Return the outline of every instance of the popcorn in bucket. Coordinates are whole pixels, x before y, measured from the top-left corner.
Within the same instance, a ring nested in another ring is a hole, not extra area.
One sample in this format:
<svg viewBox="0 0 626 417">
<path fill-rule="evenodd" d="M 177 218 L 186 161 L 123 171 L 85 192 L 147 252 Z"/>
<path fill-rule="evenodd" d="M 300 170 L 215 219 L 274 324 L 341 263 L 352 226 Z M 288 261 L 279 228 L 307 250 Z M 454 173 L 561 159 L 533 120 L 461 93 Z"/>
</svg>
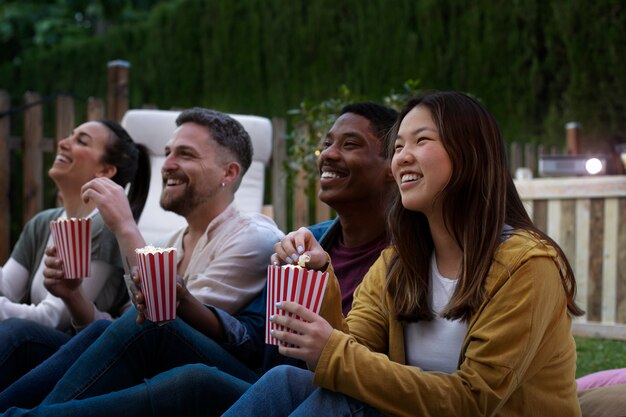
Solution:
<svg viewBox="0 0 626 417">
<path fill-rule="evenodd" d="M 279 341 L 270 335 L 272 330 L 278 330 L 283 331 L 288 330 L 283 326 L 279 326 L 269 321 L 270 317 L 274 315 L 285 315 L 292 316 L 292 314 L 276 308 L 276 302 L 288 301 L 295 302 L 318 314 L 321 306 L 328 278 L 328 273 L 305 269 L 303 267 L 294 265 L 274 266 L 268 266 L 267 287 L 266 330 L 265 340 L 266 344 L 279 345 Z M 306 264 L 305 260 L 300 264 Z M 301 319 L 297 315 L 296 319 Z"/>
<path fill-rule="evenodd" d="M 152 246 L 135 249 L 141 285 L 141 289 L 145 299 L 145 315 L 147 319 L 153 322 L 163 322 L 172 320 L 176 318 L 176 282 L 177 260 L 175 248 L 156 248 Z"/>
<path fill-rule="evenodd" d="M 91 218 L 62 218 L 50 222 L 50 227 L 54 243 L 56 247 L 58 256 L 63 262 L 63 267 L 65 278 L 71 279 L 89 277 L 91 273 Z"/>
</svg>

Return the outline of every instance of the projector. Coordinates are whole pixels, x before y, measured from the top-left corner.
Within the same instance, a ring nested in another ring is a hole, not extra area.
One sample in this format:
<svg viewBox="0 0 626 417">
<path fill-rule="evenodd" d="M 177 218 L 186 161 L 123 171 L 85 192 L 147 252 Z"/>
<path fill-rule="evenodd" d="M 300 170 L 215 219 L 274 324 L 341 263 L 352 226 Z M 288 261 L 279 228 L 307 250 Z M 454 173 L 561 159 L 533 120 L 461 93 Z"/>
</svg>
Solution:
<svg viewBox="0 0 626 417">
<path fill-rule="evenodd" d="M 543 177 L 558 176 L 580 176 L 601 175 L 606 174 L 607 164 L 607 157 L 603 155 L 594 156 L 592 155 L 541 155 L 539 158 L 539 175 Z"/>
</svg>

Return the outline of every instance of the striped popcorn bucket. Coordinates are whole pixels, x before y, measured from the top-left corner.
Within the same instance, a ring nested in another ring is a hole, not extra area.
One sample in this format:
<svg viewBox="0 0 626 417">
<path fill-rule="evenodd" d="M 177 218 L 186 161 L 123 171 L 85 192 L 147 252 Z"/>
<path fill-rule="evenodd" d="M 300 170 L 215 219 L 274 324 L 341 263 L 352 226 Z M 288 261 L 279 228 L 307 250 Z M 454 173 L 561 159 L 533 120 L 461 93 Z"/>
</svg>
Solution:
<svg viewBox="0 0 626 417">
<path fill-rule="evenodd" d="M 177 262 L 176 251 L 174 248 L 163 250 L 144 253 L 136 253 L 137 262 L 141 285 L 141 289 L 145 300 L 145 315 L 147 319 L 153 322 L 164 322 L 176 319 L 176 266 Z"/>
<path fill-rule="evenodd" d="M 50 222 L 50 227 L 54 243 L 56 247 L 58 256 L 63 262 L 63 267 L 65 278 L 71 279 L 89 277 L 91 272 L 90 268 L 91 264 L 91 218 L 73 218 L 67 219 L 62 218 Z"/>
<path fill-rule="evenodd" d="M 274 315 L 285 315 L 292 316 L 292 314 L 276 308 L 276 302 L 288 301 L 295 302 L 318 314 L 321 306 L 328 278 L 328 273 L 288 266 L 273 266 L 268 266 L 267 285 L 266 328 L 265 340 L 266 344 L 274 345 L 278 345 L 279 341 L 271 336 L 271 331 L 276 330 L 285 331 L 284 326 L 277 326 L 269 321 L 270 317 Z M 300 319 L 297 315 L 296 319 Z"/>
</svg>

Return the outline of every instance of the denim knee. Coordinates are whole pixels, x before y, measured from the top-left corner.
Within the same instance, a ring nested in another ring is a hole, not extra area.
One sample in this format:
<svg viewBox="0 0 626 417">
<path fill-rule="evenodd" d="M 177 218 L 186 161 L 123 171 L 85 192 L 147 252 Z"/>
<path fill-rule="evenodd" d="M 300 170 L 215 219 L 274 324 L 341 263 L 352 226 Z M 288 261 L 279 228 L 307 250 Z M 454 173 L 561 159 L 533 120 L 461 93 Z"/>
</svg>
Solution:
<svg viewBox="0 0 626 417">
<path fill-rule="evenodd" d="M 161 376 L 169 374 L 167 378 L 172 387 L 183 390 L 198 390 L 205 393 L 210 392 L 217 383 L 221 383 L 226 378 L 232 378 L 231 376 L 219 370 L 218 368 L 199 363 L 183 365 L 160 374 Z M 149 381 L 155 382 L 159 380 L 159 375 Z"/>
<path fill-rule="evenodd" d="M 146 385 L 149 402 L 154 415 L 195 415 L 220 416 L 236 401 L 241 397 L 251 384 L 232 376 L 214 367 L 201 364 L 187 364 L 162 373 L 151 379 L 146 381 Z"/>
<path fill-rule="evenodd" d="M 10 318 L 0 323 L 0 339 L 3 343 L 0 346 L 0 362 L 4 361 L 13 354 L 16 349 L 20 349 L 30 344 L 32 346 L 41 346 L 54 351 L 70 339 L 69 335 L 60 331 L 33 321 L 19 318 Z"/>
<path fill-rule="evenodd" d="M 81 331 L 81 333 L 85 331 L 95 332 L 96 333 L 100 334 L 113 323 L 112 322 L 111 320 L 107 320 L 101 319 L 102 320 L 97 320 L 88 325 L 85 329 Z"/>
<path fill-rule="evenodd" d="M 182 386 L 196 387 L 201 386 L 207 386 L 207 384 L 211 382 L 211 378 L 212 370 L 217 369 L 203 364 L 188 364 L 175 368 L 176 374 L 176 379 L 177 384 L 183 384 Z M 181 387 L 181 385 L 177 385 L 177 389 Z"/>
<path fill-rule="evenodd" d="M 1 323 L 0 328 L 0 335 L 3 339 L 1 340 L 6 340 L 6 337 L 14 338 L 23 337 L 27 337 L 32 334 L 32 329 L 36 329 L 40 328 L 41 324 L 30 320 L 18 318 L 8 318 Z"/>
<path fill-rule="evenodd" d="M 291 383 L 301 383 L 305 380 L 307 382 L 312 381 L 312 377 L 313 375 L 311 371 L 297 367 L 289 365 L 280 365 L 273 368 L 264 375 L 263 379 L 268 379 L 272 381 L 283 381 L 287 380 Z"/>
</svg>

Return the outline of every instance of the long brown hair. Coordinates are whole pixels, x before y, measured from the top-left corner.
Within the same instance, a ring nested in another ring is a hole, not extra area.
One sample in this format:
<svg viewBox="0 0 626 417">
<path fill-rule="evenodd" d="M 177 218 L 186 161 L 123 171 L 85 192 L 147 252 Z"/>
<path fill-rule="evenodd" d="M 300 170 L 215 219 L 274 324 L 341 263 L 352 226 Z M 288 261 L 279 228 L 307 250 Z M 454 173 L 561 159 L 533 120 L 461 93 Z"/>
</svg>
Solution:
<svg viewBox="0 0 626 417">
<path fill-rule="evenodd" d="M 505 224 L 513 228 L 526 230 L 544 240 L 554 247 L 562 261 L 565 273 L 562 279 L 567 298 L 568 309 L 572 315 L 582 315 L 583 311 L 575 303 L 576 284 L 572 269 L 559 246 L 533 224 L 523 205 L 508 169 L 505 147 L 498 125 L 491 113 L 477 100 L 458 92 L 434 92 L 412 99 L 406 104 L 389 136 L 388 156 L 392 155 L 400 124 L 409 111 L 418 106 L 428 108 L 437 127 L 444 147 L 452 163 L 452 173 L 449 182 L 437 197 L 442 202 L 444 223 L 463 252 L 459 281 L 444 316 L 450 319 L 469 319 L 485 300 L 485 282 Z M 388 225 L 395 251 L 387 275 L 387 290 L 394 301 L 392 313 L 400 320 L 409 321 L 432 320 L 433 312 L 429 300 L 430 266 L 434 245 L 426 217 L 421 213 L 404 209 L 397 189 L 389 210 Z"/>
</svg>

